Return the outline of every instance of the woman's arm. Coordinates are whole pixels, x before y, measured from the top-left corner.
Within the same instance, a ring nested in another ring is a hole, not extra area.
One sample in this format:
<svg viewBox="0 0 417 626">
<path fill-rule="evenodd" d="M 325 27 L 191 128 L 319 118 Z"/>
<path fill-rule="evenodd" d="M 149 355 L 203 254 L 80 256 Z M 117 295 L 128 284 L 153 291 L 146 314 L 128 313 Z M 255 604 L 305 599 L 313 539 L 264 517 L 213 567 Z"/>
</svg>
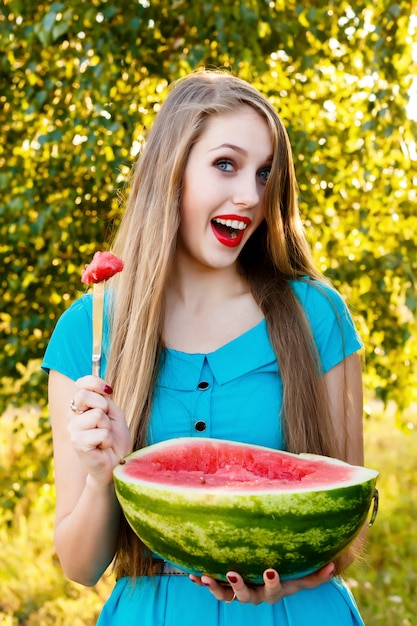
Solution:
<svg viewBox="0 0 417 626">
<path fill-rule="evenodd" d="M 83 378 L 76 382 L 55 371 L 51 371 L 49 378 L 49 402 L 53 436 L 56 492 L 57 496 L 55 528 L 55 546 L 65 574 L 74 581 L 89 586 L 95 584 L 114 557 L 120 515 L 120 510 L 113 487 L 112 470 L 122 457 L 131 451 L 131 440 L 123 413 L 111 400 L 108 388 L 103 380 L 90 376 Z M 73 398 L 77 407 L 84 412 L 80 414 L 71 411 L 70 404 Z"/>
</svg>

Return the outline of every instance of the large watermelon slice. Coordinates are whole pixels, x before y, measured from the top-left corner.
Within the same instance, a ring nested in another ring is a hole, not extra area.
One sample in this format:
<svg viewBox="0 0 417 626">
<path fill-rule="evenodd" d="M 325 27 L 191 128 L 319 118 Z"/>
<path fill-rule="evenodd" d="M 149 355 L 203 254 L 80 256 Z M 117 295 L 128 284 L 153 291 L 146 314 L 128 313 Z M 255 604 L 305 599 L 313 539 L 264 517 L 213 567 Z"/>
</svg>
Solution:
<svg viewBox="0 0 417 626">
<path fill-rule="evenodd" d="M 187 572 L 199 575 L 204 573 L 224 582 L 226 571 L 237 571 L 250 583 L 261 583 L 263 570 L 274 567 L 283 579 L 298 577 L 316 570 L 332 560 L 353 541 L 366 519 L 374 493 L 378 472 L 321 456 L 308 454 L 297 455 L 258 446 L 205 438 L 178 438 L 159 443 L 132 453 L 114 469 L 116 493 L 128 522 L 136 533 L 153 553 Z"/>
</svg>

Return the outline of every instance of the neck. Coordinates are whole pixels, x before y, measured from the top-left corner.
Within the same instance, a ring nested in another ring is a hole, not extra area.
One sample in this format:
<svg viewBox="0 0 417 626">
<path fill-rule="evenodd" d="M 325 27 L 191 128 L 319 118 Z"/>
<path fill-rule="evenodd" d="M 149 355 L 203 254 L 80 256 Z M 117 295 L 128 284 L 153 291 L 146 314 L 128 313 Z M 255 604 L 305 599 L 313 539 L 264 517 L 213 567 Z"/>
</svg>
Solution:
<svg viewBox="0 0 417 626">
<path fill-rule="evenodd" d="M 189 353 L 209 353 L 231 341 L 261 321 L 263 314 L 254 299 L 246 280 L 238 273 L 236 264 L 217 269 L 190 263 L 178 259 L 172 269 L 170 280 L 166 293 L 166 304 L 163 335 L 165 346 Z"/>
<path fill-rule="evenodd" d="M 196 312 L 210 309 L 248 292 L 248 286 L 243 277 L 239 274 L 235 265 L 226 268 L 218 269 L 200 267 L 196 268 L 182 263 L 176 263 L 172 270 L 167 293 L 167 301 L 169 307 L 169 301 L 179 303 L 191 312 Z"/>
</svg>

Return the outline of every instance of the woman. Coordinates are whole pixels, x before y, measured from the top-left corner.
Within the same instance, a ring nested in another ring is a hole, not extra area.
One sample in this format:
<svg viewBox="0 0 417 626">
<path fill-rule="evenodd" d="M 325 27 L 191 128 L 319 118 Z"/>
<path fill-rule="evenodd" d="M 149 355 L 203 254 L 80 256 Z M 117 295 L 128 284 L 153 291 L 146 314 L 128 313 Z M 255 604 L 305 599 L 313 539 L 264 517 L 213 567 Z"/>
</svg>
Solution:
<svg viewBox="0 0 417 626">
<path fill-rule="evenodd" d="M 249 84 L 226 73 L 199 71 L 174 84 L 154 123 L 133 173 L 128 201 L 112 251 L 123 259 L 126 268 L 111 280 L 106 303 L 106 347 L 102 378 L 90 376 L 91 296 L 85 295 L 61 317 L 42 364 L 50 372 L 49 395 L 54 444 L 57 503 L 55 544 L 67 577 L 86 585 L 94 584 L 113 560 L 118 582 L 100 617 L 99 624 L 190 625 L 199 619 L 209 626 L 260 622 L 264 625 L 357 625 L 363 623 L 350 593 L 338 575 L 349 555 L 309 576 L 282 582 L 274 569 L 264 572 L 264 585 L 247 587 L 238 572 L 228 572 L 229 588 L 208 577 L 188 576 L 155 561 L 125 523 L 114 493 L 111 470 L 130 450 L 178 436 L 205 436 L 243 441 L 297 452 L 304 451 L 335 456 L 355 464 L 363 464 L 361 367 L 357 351 L 362 347 L 342 298 L 328 285 L 313 264 L 299 218 L 294 169 L 288 137 L 278 115 L 265 98 Z"/>
</svg>

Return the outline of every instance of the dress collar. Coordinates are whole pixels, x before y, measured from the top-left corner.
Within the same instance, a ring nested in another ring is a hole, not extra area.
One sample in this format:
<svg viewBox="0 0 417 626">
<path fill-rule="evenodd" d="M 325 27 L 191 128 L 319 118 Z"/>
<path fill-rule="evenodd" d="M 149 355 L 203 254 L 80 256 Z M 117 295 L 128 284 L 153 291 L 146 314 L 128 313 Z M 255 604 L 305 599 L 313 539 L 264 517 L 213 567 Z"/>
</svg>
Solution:
<svg viewBox="0 0 417 626">
<path fill-rule="evenodd" d="M 194 391 L 201 380 L 203 366 L 207 363 L 217 383 L 222 385 L 256 370 L 277 372 L 278 368 L 276 356 L 270 342 L 266 322 L 264 318 L 259 324 L 213 352 L 206 354 L 197 353 L 191 354 L 166 348 L 161 356 L 160 369 L 157 382 L 158 386 L 167 387 L 173 389 Z"/>
</svg>

